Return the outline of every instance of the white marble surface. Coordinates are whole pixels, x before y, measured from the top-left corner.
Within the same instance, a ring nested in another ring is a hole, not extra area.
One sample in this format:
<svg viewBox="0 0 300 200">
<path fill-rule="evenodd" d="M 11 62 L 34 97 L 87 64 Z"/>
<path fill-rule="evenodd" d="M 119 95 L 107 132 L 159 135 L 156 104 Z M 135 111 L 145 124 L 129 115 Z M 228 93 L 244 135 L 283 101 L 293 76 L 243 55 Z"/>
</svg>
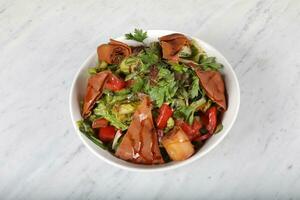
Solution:
<svg viewBox="0 0 300 200">
<path fill-rule="evenodd" d="M 81 1 L 0 0 L 0 181 L 0 199 L 168 199 L 300 199 L 300 18 L 300 0 L 295 0 L 242 0 L 222 1 L 218 0 L 184 1 L 102 1 L 91 0 Z M 202 159 L 188 166 L 171 171 L 158 173 L 137 173 L 124 171 L 109 165 L 99 160 L 87 150 L 75 134 L 71 123 L 68 106 L 68 96 L 72 79 L 79 66 L 98 44 L 112 37 L 131 31 L 135 27 L 146 29 L 165 29 L 176 30 L 196 36 L 213 45 L 225 55 L 234 67 L 240 82 L 241 92 L 241 104 L 239 116 L 232 130 L 224 141 L 215 149 Z"/>
</svg>

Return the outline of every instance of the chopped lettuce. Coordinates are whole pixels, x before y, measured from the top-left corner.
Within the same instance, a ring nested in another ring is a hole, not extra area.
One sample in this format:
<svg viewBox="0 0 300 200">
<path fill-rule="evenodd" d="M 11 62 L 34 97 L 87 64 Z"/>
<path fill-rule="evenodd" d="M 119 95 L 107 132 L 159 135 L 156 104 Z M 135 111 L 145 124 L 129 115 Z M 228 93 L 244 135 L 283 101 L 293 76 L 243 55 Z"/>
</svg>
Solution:
<svg viewBox="0 0 300 200">
<path fill-rule="evenodd" d="M 77 125 L 80 131 L 87 137 L 95 144 L 100 147 L 104 149 L 107 149 L 107 146 L 101 141 L 97 138 L 96 139 L 94 131 L 91 126 L 87 121 L 81 120 L 79 121 L 77 121 Z"/>
<path fill-rule="evenodd" d="M 108 65 L 105 61 L 100 61 L 97 65 L 96 67 L 92 67 L 88 69 L 89 74 L 92 75 L 96 74 L 106 69 Z"/>
<path fill-rule="evenodd" d="M 208 99 L 206 103 L 199 107 L 199 111 L 200 110 L 204 113 L 210 108 L 213 102 L 209 99 Z"/>
<path fill-rule="evenodd" d="M 176 71 L 174 72 L 178 72 L 182 73 L 187 71 L 188 69 L 185 65 L 177 63 L 170 62 L 169 64 L 171 65 L 172 70 Z"/>
<path fill-rule="evenodd" d="M 174 116 L 177 118 L 182 118 L 190 124 L 192 124 L 194 120 L 194 114 L 197 109 L 201 106 L 206 103 L 206 99 L 207 98 L 203 97 L 202 98 L 194 102 L 192 102 L 189 106 L 185 106 L 179 107 L 176 111 L 175 109 Z"/>
<path fill-rule="evenodd" d="M 119 129 L 124 130 L 125 130 L 129 127 L 127 125 L 118 120 L 116 116 L 112 113 L 111 109 L 109 109 L 109 108 L 104 101 L 100 100 L 97 106 L 94 110 L 94 114 L 99 117 L 102 117 L 109 121 L 111 124 L 112 125 Z"/>
<path fill-rule="evenodd" d="M 112 109 L 112 113 L 117 119 L 118 120 L 124 124 L 129 126 L 132 118 L 132 116 L 135 111 L 138 104 L 137 102 L 133 102 L 129 103 L 116 103 L 113 107 Z"/>
<path fill-rule="evenodd" d="M 142 91 L 143 87 L 145 83 L 145 80 L 143 79 L 139 76 L 137 76 L 134 80 L 134 84 L 132 86 L 132 91 L 134 92 L 138 92 Z"/>
<path fill-rule="evenodd" d="M 123 114 L 130 114 L 134 112 L 136 108 L 136 106 L 131 103 L 132 104 L 128 103 L 126 104 L 122 104 L 119 106 L 119 110 L 118 113 Z"/>
<path fill-rule="evenodd" d="M 141 62 L 139 58 L 135 57 L 131 57 L 124 59 L 121 63 L 119 67 L 121 72 L 122 72 L 127 75 L 136 71 L 137 71 L 137 69 L 140 65 Z"/>
<path fill-rule="evenodd" d="M 115 126 L 117 129 L 126 130 L 128 127 L 129 123 L 131 119 L 131 116 L 134 112 L 135 111 L 138 100 L 137 94 L 133 93 L 132 93 L 130 89 L 125 89 L 115 92 L 114 92 L 106 90 L 103 91 L 103 96 L 96 104 L 96 106 L 93 111 L 93 114 L 98 117 L 102 117 L 109 121 L 111 125 Z"/>
</svg>

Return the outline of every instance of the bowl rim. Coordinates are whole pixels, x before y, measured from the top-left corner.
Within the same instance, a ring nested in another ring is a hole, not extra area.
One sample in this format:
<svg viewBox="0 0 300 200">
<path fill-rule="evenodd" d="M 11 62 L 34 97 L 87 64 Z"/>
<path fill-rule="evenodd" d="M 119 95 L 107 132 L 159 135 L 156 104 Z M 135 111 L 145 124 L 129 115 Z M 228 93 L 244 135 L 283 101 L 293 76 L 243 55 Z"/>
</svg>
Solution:
<svg viewBox="0 0 300 200">
<path fill-rule="evenodd" d="M 131 171 L 150 172 L 165 171 L 185 166 L 208 154 L 211 151 L 224 140 L 224 139 L 228 134 L 236 120 L 237 116 L 239 112 L 240 102 L 240 89 L 238 80 L 233 68 L 231 65 L 219 50 L 218 50 L 213 46 L 206 42 L 198 38 L 191 35 L 176 31 L 168 30 L 158 30 L 152 29 L 154 30 L 147 30 L 148 33 L 155 33 L 155 32 L 159 33 L 163 32 L 167 34 L 176 33 L 181 33 L 204 44 L 212 49 L 221 56 L 229 70 L 230 70 L 233 76 L 232 77 L 234 84 L 236 87 L 236 109 L 234 114 L 226 130 L 218 140 L 210 146 L 204 151 L 197 155 L 192 156 L 186 160 L 177 162 L 173 165 L 150 165 L 154 168 L 142 168 L 137 164 L 133 166 L 126 166 L 113 161 L 104 157 L 94 150 L 86 141 L 83 137 L 83 134 L 79 130 L 77 126 L 76 121 L 74 118 L 74 114 L 72 106 L 73 104 L 73 95 L 75 91 L 75 85 L 78 78 L 82 71 L 90 61 L 95 56 L 96 52 L 91 53 L 80 66 L 76 72 L 73 78 L 72 83 L 70 87 L 69 100 L 69 107 L 72 123 L 76 133 L 85 146 L 97 157 L 102 160 L 111 165 L 122 169 Z M 116 41 L 117 40 L 123 37 L 115 37 Z M 144 167 L 145 165 L 139 165 Z"/>
</svg>

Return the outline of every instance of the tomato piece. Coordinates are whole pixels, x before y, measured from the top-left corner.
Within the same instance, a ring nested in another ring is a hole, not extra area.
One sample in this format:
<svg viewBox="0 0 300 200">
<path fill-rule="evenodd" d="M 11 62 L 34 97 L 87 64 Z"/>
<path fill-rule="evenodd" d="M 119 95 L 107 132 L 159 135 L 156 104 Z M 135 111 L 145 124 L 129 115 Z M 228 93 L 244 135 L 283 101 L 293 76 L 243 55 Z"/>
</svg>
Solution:
<svg viewBox="0 0 300 200">
<path fill-rule="evenodd" d="M 94 120 L 92 124 L 92 128 L 99 128 L 108 126 L 108 121 L 106 119 L 102 118 L 97 118 L 99 119 Z"/>
<path fill-rule="evenodd" d="M 104 142 L 109 142 L 113 140 L 115 136 L 116 131 L 114 127 L 112 126 L 105 126 L 107 127 L 103 127 L 99 129 L 99 133 L 98 135 L 100 140 Z"/>
<path fill-rule="evenodd" d="M 160 129 L 164 129 L 166 127 L 168 119 L 173 115 L 173 111 L 171 107 L 167 104 L 162 104 L 162 105 L 159 110 L 159 114 L 156 121 L 157 125 L 158 128 Z"/>
<path fill-rule="evenodd" d="M 217 107 L 215 106 L 210 107 L 206 112 L 206 116 L 208 117 L 208 123 L 206 127 L 206 128 L 210 134 L 213 134 L 216 128 L 217 124 Z"/>
<path fill-rule="evenodd" d="M 112 74 L 108 79 L 105 85 L 105 88 L 112 91 L 118 91 L 126 87 L 126 82 L 120 78 L 115 75 Z"/>
</svg>

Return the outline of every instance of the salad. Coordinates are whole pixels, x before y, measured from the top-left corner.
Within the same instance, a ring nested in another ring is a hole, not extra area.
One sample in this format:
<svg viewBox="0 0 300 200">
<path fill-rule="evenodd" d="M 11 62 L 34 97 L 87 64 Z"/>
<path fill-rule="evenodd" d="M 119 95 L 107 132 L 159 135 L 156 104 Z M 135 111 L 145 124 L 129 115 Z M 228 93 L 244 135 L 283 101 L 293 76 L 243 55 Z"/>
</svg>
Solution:
<svg viewBox="0 0 300 200">
<path fill-rule="evenodd" d="M 161 164 L 172 161 L 181 161 L 189 158 L 211 137 L 222 129 L 222 117 L 227 108 L 225 83 L 220 72 L 223 66 L 217 62 L 215 57 L 209 57 L 197 42 L 180 33 L 176 33 L 160 37 L 157 42 L 147 43 L 143 42 L 147 37 L 147 32 L 135 28 L 133 33 L 125 34 L 126 40 L 136 40 L 139 45 L 131 46 L 119 41 L 111 39 L 107 44 L 102 44 L 97 48 L 98 60 L 97 65 L 88 69 L 89 77 L 85 95 L 81 106 L 83 119 L 77 122 L 80 131 L 93 142 L 100 147 L 107 150 L 120 159 L 139 164 Z"/>
</svg>

